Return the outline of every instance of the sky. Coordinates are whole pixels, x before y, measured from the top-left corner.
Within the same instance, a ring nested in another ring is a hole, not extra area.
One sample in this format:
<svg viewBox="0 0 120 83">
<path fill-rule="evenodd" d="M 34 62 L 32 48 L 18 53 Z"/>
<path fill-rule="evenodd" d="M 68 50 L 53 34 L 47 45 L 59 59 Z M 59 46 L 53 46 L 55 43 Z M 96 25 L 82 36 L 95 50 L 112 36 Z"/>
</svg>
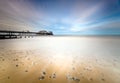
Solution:
<svg viewBox="0 0 120 83">
<path fill-rule="evenodd" d="M 56 35 L 120 35 L 120 0 L 0 0 L 0 30 L 16 30 L 25 31 L 29 30 L 30 31 L 37 31 L 44 30 L 51 31 Z"/>
</svg>

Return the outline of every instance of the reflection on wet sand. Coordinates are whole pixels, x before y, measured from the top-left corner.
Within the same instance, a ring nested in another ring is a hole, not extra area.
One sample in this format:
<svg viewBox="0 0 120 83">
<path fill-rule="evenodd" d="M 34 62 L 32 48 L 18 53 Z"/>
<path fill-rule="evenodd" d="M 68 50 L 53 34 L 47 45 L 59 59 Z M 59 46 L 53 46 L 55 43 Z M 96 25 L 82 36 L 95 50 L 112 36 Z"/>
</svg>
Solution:
<svg viewBox="0 0 120 83">
<path fill-rule="evenodd" d="M 52 37 L 53 38 L 44 38 L 32 39 L 26 40 L 28 39 L 18 40 L 10 40 L 8 41 L 13 41 L 8 44 L 11 46 L 7 47 L 5 46 L 3 41 L 0 41 L 1 46 L 0 47 L 0 83 L 119 83 L 120 81 L 120 63 L 119 59 L 120 59 L 119 53 L 120 47 L 120 39 L 113 40 L 113 38 L 107 38 L 109 39 L 103 38 L 70 38 L 63 38 L 65 37 L 60 38 L 56 38 Z M 18 45 L 19 43 L 19 47 L 15 47 Z"/>
</svg>

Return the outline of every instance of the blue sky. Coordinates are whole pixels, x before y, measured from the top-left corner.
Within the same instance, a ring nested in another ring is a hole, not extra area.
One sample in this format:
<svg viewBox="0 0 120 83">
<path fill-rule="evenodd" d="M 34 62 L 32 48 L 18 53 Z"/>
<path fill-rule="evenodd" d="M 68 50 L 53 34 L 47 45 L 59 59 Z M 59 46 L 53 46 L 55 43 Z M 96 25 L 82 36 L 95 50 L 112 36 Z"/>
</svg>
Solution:
<svg viewBox="0 0 120 83">
<path fill-rule="evenodd" d="M 43 30 L 54 31 L 52 32 L 56 35 L 106 35 L 104 34 L 109 35 L 120 34 L 120 0 L 1 0 L 0 3 L 0 24 L 1 28 L 0 29 L 19 30 L 27 30 L 36 31 Z"/>
</svg>

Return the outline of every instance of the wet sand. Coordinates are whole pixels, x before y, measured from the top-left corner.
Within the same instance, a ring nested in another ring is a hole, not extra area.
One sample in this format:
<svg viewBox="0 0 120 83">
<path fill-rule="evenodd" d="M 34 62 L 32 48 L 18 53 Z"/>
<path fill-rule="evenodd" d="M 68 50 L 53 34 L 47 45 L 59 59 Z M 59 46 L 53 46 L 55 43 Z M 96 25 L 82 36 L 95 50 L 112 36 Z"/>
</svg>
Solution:
<svg viewBox="0 0 120 83">
<path fill-rule="evenodd" d="M 40 37 L 36 38 L 24 39 L 0 40 L 0 83 L 120 83 L 120 37 Z"/>
</svg>

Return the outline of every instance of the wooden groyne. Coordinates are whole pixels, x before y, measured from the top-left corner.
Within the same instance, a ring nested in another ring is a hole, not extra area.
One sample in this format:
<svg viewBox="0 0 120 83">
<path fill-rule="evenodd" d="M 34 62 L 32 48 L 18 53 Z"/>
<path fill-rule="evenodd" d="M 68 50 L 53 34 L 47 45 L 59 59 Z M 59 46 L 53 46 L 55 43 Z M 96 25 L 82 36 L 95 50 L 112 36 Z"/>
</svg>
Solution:
<svg viewBox="0 0 120 83">
<path fill-rule="evenodd" d="M 4 30 L 0 30 L 0 39 L 7 39 L 20 38 L 28 38 L 36 36 L 41 36 L 48 35 L 52 35 L 54 34 L 50 31 L 48 32 L 44 30 L 37 32 L 21 31 L 10 31 Z"/>
</svg>

